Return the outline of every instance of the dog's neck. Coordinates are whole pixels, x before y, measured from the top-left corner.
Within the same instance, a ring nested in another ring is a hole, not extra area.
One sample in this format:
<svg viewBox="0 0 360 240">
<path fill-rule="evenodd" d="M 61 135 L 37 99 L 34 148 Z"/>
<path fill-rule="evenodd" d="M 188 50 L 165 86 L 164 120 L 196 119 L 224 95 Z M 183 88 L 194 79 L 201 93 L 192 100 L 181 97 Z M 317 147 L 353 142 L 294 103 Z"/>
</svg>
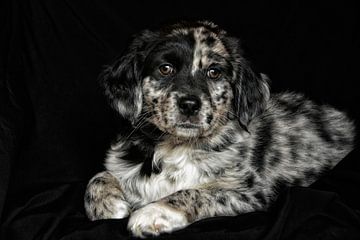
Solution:
<svg viewBox="0 0 360 240">
<path fill-rule="evenodd" d="M 185 146 L 190 148 L 199 149 L 211 149 L 222 147 L 226 147 L 231 144 L 235 142 L 240 142 L 244 140 L 249 137 L 249 133 L 242 128 L 239 124 L 235 119 L 234 121 L 228 121 L 227 124 L 221 126 L 215 131 L 211 134 L 207 136 L 203 137 L 199 137 L 187 138 L 175 136 L 164 132 L 158 129 L 155 125 L 151 124 L 147 124 L 146 126 L 139 128 L 135 135 L 136 135 L 135 139 L 143 139 L 144 144 L 148 144 L 153 148 L 159 145 L 169 145 L 173 147 Z"/>
<path fill-rule="evenodd" d="M 145 176 L 149 176 L 154 173 L 156 174 L 161 172 L 163 160 L 176 158 L 178 154 L 186 154 L 189 158 L 190 162 L 194 153 L 211 153 L 227 151 L 235 144 L 246 140 L 246 138 L 250 135 L 240 127 L 237 121 L 228 121 L 225 125 L 221 126 L 217 131 L 210 135 L 203 137 L 187 139 L 178 137 L 161 131 L 153 125 L 149 124 L 147 127 L 135 128 L 131 130 L 131 134 L 123 135 L 117 144 L 121 147 L 123 151 L 127 152 L 127 161 L 132 162 L 135 164 L 143 163 L 140 171 L 140 175 Z"/>
</svg>

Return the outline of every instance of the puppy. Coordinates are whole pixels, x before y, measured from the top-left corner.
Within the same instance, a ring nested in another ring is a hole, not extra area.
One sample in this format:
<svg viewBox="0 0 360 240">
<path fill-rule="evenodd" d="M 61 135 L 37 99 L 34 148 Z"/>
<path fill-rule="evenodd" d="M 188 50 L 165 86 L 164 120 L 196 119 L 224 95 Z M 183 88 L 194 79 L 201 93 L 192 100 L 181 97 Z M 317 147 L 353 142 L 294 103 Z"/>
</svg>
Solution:
<svg viewBox="0 0 360 240">
<path fill-rule="evenodd" d="M 307 186 L 335 165 L 352 149 L 355 133 L 353 122 L 343 113 L 327 105 L 318 106 L 302 95 L 288 92 L 270 95 L 267 76 L 254 73 L 243 56 L 237 39 L 229 36 L 226 32 L 211 22 L 196 22 L 175 24 L 156 31 L 145 30 L 135 37 L 127 52 L 113 64 L 105 69 L 101 77 L 102 84 L 111 104 L 132 126 L 129 132 L 120 134 L 109 150 L 105 162 L 106 171 L 98 173 L 90 181 L 85 192 L 85 207 L 87 215 L 91 220 L 129 217 L 128 228 L 135 237 L 153 236 L 183 228 L 198 220 L 215 216 L 229 216 L 266 209 L 276 197 L 280 186 Z"/>
</svg>

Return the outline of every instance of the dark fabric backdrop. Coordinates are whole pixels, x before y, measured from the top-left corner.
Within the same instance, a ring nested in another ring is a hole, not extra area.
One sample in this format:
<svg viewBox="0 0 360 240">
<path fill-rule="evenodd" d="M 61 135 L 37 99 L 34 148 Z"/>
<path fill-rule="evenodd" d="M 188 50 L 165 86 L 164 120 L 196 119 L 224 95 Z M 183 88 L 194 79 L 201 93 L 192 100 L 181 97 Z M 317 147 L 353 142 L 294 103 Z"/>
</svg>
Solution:
<svg viewBox="0 0 360 240">
<path fill-rule="evenodd" d="M 109 63 L 124 50 L 133 34 L 144 28 L 184 19 L 190 20 L 205 19 L 212 20 L 242 40 L 246 55 L 257 71 L 268 74 L 272 80 L 272 91 L 292 90 L 304 93 L 316 101 L 328 103 L 348 112 L 351 117 L 358 121 L 360 114 L 359 103 L 359 29 L 358 8 L 340 3 L 307 4 L 302 1 L 287 1 L 281 4 L 262 3 L 258 1 L 240 2 L 197 2 L 169 1 L 165 2 L 143 1 L 86 0 L 82 1 L 61 0 L 57 1 L 28 0 L 24 1 L 4 1 L 0 3 L 0 210 L 0 236 L 1 240 L 58 239 L 124 239 L 129 238 L 126 228 L 127 219 L 90 222 L 85 217 L 82 201 L 85 185 L 91 176 L 101 170 L 105 151 L 121 124 L 118 116 L 107 104 L 98 85 L 97 78 L 104 64 Z M 257 212 L 234 217 L 219 217 L 198 222 L 172 235 L 164 235 L 160 238 L 182 239 L 360 239 L 360 175 L 359 150 L 355 150 L 330 173 L 309 188 L 290 188 L 283 192 L 270 212 Z"/>
</svg>

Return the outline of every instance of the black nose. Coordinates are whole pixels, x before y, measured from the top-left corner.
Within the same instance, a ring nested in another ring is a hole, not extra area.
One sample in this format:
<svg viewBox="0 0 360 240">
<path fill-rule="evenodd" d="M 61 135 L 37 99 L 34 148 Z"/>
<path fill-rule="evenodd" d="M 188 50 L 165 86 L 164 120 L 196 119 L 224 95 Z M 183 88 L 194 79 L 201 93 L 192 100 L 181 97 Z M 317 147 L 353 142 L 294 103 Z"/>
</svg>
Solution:
<svg viewBox="0 0 360 240">
<path fill-rule="evenodd" d="M 187 116 L 193 116 L 197 114 L 198 113 L 201 106 L 201 102 L 199 98 L 196 96 L 187 96 L 179 99 L 178 102 L 179 109 L 181 113 Z"/>
</svg>

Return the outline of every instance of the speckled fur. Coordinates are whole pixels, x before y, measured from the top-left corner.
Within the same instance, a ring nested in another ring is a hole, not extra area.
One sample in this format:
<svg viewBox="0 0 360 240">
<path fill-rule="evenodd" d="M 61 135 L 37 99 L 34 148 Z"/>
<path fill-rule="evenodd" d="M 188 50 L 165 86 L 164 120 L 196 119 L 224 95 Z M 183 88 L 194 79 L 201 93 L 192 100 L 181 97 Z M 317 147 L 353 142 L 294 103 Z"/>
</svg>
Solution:
<svg viewBox="0 0 360 240">
<path fill-rule="evenodd" d="M 288 92 L 270 95 L 267 76 L 253 72 L 241 54 L 237 40 L 228 36 L 226 32 L 210 22 L 197 22 L 192 24 L 186 23 L 177 24 L 157 31 L 145 31 L 136 37 L 126 54 L 112 65 L 106 68 L 102 76 L 105 93 L 116 110 L 134 126 L 130 134 L 120 134 L 109 150 L 105 162 L 106 171 L 98 174 L 89 182 L 85 196 L 85 208 L 90 219 L 121 218 L 130 215 L 128 226 L 133 235 L 140 237 L 168 232 L 183 228 L 195 221 L 215 216 L 226 216 L 266 209 L 276 198 L 281 186 L 307 186 L 333 167 L 352 150 L 355 130 L 353 122 L 343 113 L 327 105 L 316 105 L 301 94 Z M 186 118 L 179 112 L 178 99 L 189 94 L 198 96 L 201 102 L 199 114 Z M 158 74 L 157 67 L 160 63 L 153 59 L 164 59 L 163 53 L 174 54 L 175 58 L 176 73 L 166 78 Z M 221 67 L 221 78 L 214 80 L 206 79 L 206 71 L 215 64 Z M 181 129 L 177 124 L 184 120 L 197 125 L 196 129 Z"/>
</svg>

